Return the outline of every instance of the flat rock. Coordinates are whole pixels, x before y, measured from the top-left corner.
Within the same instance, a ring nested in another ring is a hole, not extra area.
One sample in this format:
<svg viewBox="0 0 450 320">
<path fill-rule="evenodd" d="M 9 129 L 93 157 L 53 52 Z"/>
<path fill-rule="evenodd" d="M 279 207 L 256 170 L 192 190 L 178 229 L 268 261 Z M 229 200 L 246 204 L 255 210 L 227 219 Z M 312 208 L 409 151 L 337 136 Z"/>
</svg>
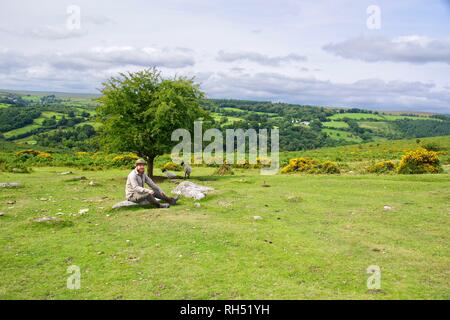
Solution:
<svg viewBox="0 0 450 320">
<path fill-rule="evenodd" d="M 0 188 L 17 188 L 22 187 L 22 184 L 19 182 L 3 182 L 5 183 L 0 183 Z"/>
<path fill-rule="evenodd" d="M 6 214 L 4 212 L 0 212 L 0 216 L 4 216 Z"/>
<path fill-rule="evenodd" d="M 59 219 L 54 217 L 48 216 L 50 217 L 42 217 L 34 219 L 32 220 L 35 222 L 41 223 L 46 222 L 54 222 L 59 221 Z"/>
<path fill-rule="evenodd" d="M 213 188 L 204 186 L 198 185 L 189 181 L 183 181 L 175 187 L 172 191 L 173 194 L 180 195 L 187 197 L 194 198 L 195 200 L 199 200 L 205 197 L 207 193 L 214 190 Z"/>
<path fill-rule="evenodd" d="M 73 172 L 71 171 L 68 171 L 64 172 L 58 173 L 58 175 L 66 175 L 73 174 Z"/>
<path fill-rule="evenodd" d="M 139 203 L 136 203 L 131 201 L 125 200 L 126 201 L 119 202 L 112 206 L 112 209 L 117 209 L 125 207 L 143 206 L 151 204 L 150 203 L 149 201 L 145 200 Z M 158 199 L 156 200 L 160 201 L 162 200 Z"/>
</svg>

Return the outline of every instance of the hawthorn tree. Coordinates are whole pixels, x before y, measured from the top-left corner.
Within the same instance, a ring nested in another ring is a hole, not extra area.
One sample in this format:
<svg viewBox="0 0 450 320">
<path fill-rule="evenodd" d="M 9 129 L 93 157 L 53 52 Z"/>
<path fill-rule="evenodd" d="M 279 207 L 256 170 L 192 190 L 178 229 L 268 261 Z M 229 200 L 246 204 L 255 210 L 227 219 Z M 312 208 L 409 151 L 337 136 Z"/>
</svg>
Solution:
<svg viewBox="0 0 450 320">
<path fill-rule="evenodd" d="M 193 122 L 200 118 L 209 118 L 208 113 L 200 107 L 200 101 L 204 98 L 204 94 L 191 79 L 176 77 L 172 79 L 163 79 L 159 70 L 152 68 L 136 72 L 120 73 L 118 77 L 112 77 L 103 83 L 101 91 L 102 95 L 99 99 L 100 104 L 97 110 L 99 119 L 103 124 L 100 130 L 100 142 L 108 151 L 123 152 L 132 152 L 145 159 L 148 165 L 147 170 L 149 176 L 153 176 L 153 167 L 154 159 L 159 155 L 169 152 L 174 144 L 171 140 L 171 134 L 175 129 L 183 128 L 193 132 Z"/>
</svg>

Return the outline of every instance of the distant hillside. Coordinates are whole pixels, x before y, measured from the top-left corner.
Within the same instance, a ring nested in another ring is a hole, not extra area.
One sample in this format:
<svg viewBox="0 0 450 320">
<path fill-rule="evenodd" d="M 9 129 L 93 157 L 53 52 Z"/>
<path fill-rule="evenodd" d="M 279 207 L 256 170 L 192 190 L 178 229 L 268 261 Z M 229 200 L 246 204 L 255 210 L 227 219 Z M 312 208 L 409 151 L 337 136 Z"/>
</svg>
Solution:
<svg viewBox="0 0 450 320">
<path fill-rule="evenodd" d="M 289 151 L 305 150 L 375 141 L 450 135 L 450 116 L 415 112 L 384 112 L 355 108 L 338 108 L 257 101 L 225 99 L 207 99 L 202 102 L 203 108 L 209 111 L 212 118 L 210 125 L 221 129 L 240 128 L 270 129 L 276 127 L 280 129 L 280 146 L 282 150 Z M 93 138 L 101 124 L 95 121 L 95 112 L 98 95 L 90 94 L 79 94 L 0 90 L 0 139 L 23 145 L 31 145 L 38 144 L 45 147 L 64 148 L 92 151 L 98 148 Z"/>
</svg>

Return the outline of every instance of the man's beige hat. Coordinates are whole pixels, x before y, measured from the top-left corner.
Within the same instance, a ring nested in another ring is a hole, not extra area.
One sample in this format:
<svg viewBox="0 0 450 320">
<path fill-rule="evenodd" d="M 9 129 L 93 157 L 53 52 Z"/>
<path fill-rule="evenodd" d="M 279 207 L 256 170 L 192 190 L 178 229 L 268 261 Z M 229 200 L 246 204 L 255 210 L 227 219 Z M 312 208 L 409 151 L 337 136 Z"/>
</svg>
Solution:
<svg viewBox="0 0 450 320">
<path fill-rule="evenodd" d="M 140 158 L 141 159 L 136 160 L 135 165 L 136 166 L 139 164 L 144 164 L 145 166 L 146 162 L 144 159 Z"/>
</svg>

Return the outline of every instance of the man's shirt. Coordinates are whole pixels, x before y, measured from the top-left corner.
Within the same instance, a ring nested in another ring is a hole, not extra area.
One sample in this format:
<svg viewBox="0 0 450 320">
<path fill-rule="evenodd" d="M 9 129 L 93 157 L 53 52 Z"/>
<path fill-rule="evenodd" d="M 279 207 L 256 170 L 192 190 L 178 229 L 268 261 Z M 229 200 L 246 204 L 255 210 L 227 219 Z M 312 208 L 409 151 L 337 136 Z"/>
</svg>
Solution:
<svg viewBox="0 0 450 320">
<path fill-rule="evenodd" d="M 145 182 L 151 187 L 151 189 L 160 193 L 163 191 L 144 173 L 140 175 L 135 168 L 130 173 L 127 178 L 126 186 L 125 191 L 126 195 L 126 199 L 130 199 L 133 193 L 149 193 L 153 192 L 149 189 L 145 188 Z"/>
</svg>

